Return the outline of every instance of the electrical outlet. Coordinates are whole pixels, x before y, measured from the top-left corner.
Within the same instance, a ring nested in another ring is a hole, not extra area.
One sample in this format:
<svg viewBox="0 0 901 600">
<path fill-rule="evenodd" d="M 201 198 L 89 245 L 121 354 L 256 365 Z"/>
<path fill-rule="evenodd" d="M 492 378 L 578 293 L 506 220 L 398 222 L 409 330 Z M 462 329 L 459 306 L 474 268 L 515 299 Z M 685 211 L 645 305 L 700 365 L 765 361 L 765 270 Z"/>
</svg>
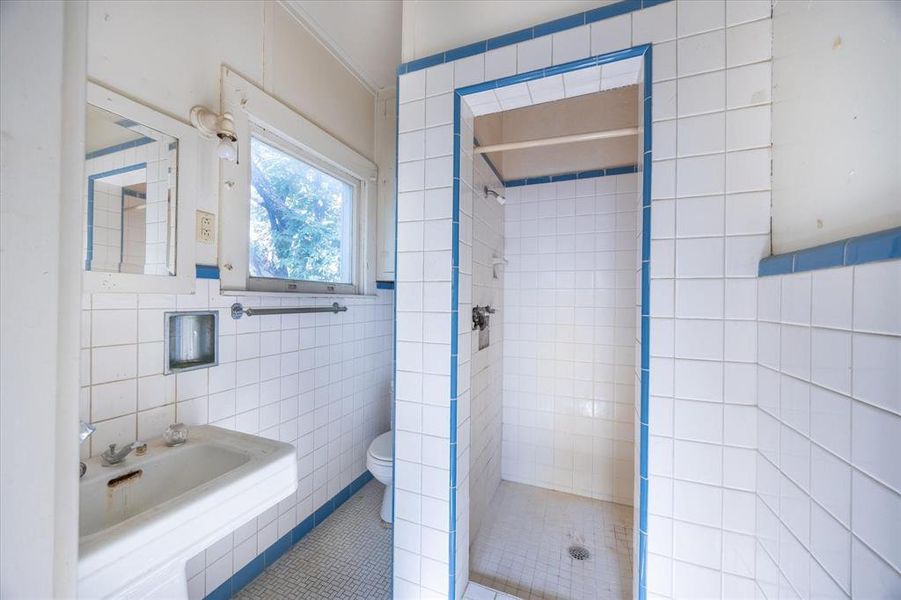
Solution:
<svg viewBox="0 0 901 600">
<path fill-rule="evenodd" d="M 198 210 L 196 213 L 196 240 L 199 242 L 212 244 L 216 242 L 215 223 L 215 215 L 208 212 Z"/>
</svg>

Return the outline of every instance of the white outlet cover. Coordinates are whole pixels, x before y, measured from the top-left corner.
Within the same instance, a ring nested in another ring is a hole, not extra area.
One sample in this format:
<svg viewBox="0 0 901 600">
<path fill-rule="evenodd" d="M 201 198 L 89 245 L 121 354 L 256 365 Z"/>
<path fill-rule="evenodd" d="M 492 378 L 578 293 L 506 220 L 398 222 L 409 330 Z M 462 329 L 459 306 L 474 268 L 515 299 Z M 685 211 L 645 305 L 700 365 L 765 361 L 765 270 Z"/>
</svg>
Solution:
<svg viewBox="0 0 901 600">
<path fill-rule="evenodd" d="M 211 244 L 216 242 L 216 218 L 215 214 L 204 211 L 196 210 L 196 241 Z"/>
</svg>

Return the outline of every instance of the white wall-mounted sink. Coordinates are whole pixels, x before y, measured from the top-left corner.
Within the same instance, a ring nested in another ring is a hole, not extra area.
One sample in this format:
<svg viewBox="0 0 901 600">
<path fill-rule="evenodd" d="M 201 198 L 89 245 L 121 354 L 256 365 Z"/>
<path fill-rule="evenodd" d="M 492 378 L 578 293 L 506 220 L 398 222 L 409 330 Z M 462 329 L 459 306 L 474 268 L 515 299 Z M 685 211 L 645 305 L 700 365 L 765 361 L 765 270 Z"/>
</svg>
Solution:
<svg viewBox="0 0 901 600">
<path fill-rule="evenodd" d="M 209 426 L 191 428 L 187 444 L 167 448 L 161 439 L 151 440 L 143 457 L 131 453 L 121 465 L 102 467 L 98 456 L 87 461 L 87 472 L 80 482 L 78 587 L 79 598 L 187 598 L 185 564 L 187 560 L 223 536 L 294 492 L 297 486 L 296 454 L 293 445 Z"/>
</svg>

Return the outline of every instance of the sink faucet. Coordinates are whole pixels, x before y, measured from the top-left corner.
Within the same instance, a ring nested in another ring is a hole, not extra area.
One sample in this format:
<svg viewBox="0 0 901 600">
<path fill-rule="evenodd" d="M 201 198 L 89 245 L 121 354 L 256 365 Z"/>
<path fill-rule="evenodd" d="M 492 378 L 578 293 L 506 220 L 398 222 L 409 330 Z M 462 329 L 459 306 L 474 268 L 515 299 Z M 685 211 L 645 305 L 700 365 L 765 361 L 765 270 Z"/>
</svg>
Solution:
<svg viewBox="0 0 901 600">
<path fill-rule="evenodd" d="M 80 420 L 80 432 L 79 437 L 80 443 L 84 443 L 87 439 L 89 437 L 95 432 L 96 428 L 91 424 Z M 87 468 L 84 462 L 80 462 L 80 478 L 84 476 L 86 472 Z"/>
<path fill-rule="evenodd" d="M 139 457 L 146 452 L 147 444 L 141 441 L 137 441 L 123 448 L 117 449 L 117 444 L 110 444 L 108 449 L 101 453 L 101 459 L 103 466 L 110 466 L 122 463 L 128 455 L 134 450 Z"/>
</svg>

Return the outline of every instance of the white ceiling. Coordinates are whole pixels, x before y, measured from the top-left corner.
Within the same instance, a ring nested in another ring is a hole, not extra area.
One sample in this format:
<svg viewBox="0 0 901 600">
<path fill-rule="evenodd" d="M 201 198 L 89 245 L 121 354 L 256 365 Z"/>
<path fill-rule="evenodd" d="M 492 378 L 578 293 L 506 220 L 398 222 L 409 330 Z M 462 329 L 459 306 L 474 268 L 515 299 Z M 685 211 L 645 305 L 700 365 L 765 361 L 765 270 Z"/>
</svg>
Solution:
<svg viewBox="0 0 901 600">
<path fill-rule="evenodd" d="M 374 91 L 394 87 L 397 67 L 400 62 L 401 50 L 402 0 L 283 0 L 284 5 L 312 30 L 326 46 L 344 62 L 356 75 Z"/>
</svg>

